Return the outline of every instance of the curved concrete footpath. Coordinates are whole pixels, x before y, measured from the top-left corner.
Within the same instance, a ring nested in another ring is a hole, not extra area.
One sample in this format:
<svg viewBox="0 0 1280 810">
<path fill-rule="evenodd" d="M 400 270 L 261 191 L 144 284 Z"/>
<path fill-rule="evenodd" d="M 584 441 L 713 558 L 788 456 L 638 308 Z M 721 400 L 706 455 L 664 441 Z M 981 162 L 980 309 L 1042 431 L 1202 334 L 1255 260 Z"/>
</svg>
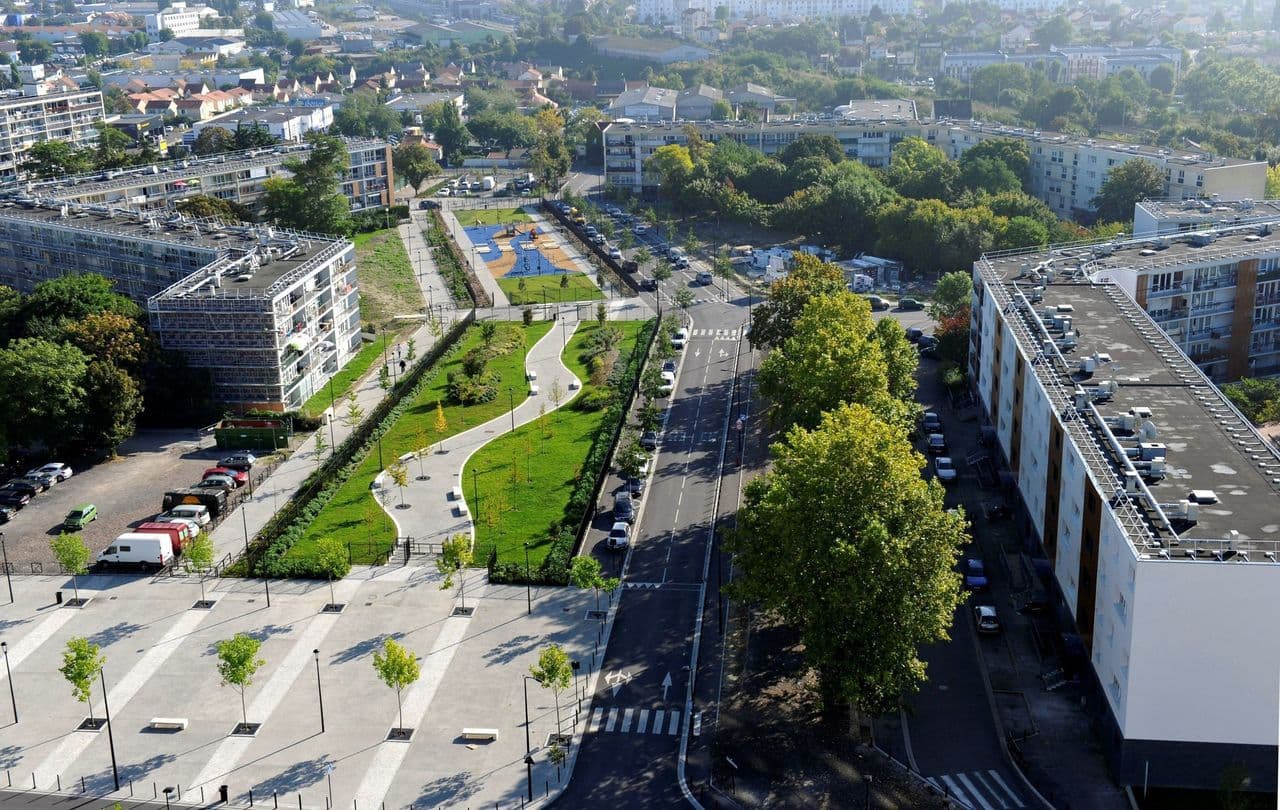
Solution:
<svg viewBox="0 0 1280 810">
<path fill-rule="evenodd" d="M 403 492 L 405 508 L 399 508 L 402 493 L 391 484 L 384 471 L 379 475 L 372 492 L 395 523 L 398 536 L 408 536 L 419 542 L 439 543 L 460 532 L 470 533 L 474 541 L 474 527 L 467 501 L 454 499 L 450 492 L 457 486 L 470 498 L 471 493 L 462 486 L 461 477 L 466 462 L 472 454 L 493 439 L 512 429 L 512 414 L 508 412 L 443 441 L 443 453 L 435 445 L 419 458 L 411 455 L 403 458 L 410 480 Z M 580 388 L 581 382 L 561 361 L 562 350 L 577 329 L 577 321 L 560 321 L 528 351 L 525 362 L 526 372 L 536 373 L 537 394 L 531 394 L 513 410 L 516 427 L 535 420 L 544 406 L 547 413 L 557 408 L 550 395 L 551 387 L 557 379 L 564 392 L 560 407 L 567 405 Z"/>
</svg>

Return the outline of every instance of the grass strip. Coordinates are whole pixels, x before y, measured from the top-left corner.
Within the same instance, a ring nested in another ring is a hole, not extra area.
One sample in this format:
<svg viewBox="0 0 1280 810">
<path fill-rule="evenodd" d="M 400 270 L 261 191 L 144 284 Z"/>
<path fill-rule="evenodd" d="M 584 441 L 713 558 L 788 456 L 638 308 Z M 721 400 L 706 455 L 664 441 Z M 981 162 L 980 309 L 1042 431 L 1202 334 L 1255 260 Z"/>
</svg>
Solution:
<svg viewBox="0 0 1280 810">
<path fill-rule="evenodd" d="M 397 315 L 419 314 L 425 305 L 407 252 L 395 228 L 353 235 L 352 240 L 356 250 L 357 275 L 360 295 L 360 312 L 362 321 L 383 328 Z"/>
<path fill-rule="evenodd" d="M 521 279 L 506 277 L 498 278 L 498 285 L 506 294 L 512 305 L 537 305 L 548 303 L 600 300 L 604 297 L 602 291 L 580 272 L 569 272 L 562 275 L 547 275 L 524 278 L 524 289 L 519 288 Z M 562 286 L 561 279 L 568 279 L 567 283 Z"/>
<path fill-rule="evenodd" d="M 362 378 L 372 365 L 382 358 L 384 343 L 384 339 L 394 343 L 396 335 L 385 333 L 378 340 L 364 344 L 358 353 L 341 369 L 333 377 L 331 383 L 312 395 L 300 410 L 308 415 L 317 418 L 330 404 L 330 388 L 333 395 L 333 402 L 338 403 L 339 413 L 335 413 L 335 417 L 340 415 L 341 403 L 357 381 Z"/>
</svg>

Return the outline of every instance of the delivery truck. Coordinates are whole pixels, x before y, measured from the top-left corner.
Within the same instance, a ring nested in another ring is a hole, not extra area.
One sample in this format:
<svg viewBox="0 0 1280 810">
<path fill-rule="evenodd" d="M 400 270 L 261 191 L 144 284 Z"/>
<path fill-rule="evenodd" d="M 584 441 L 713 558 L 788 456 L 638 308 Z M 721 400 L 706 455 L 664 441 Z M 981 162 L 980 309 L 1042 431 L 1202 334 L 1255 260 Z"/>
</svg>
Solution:
<svg viewBox="0 0 1280 810">
<path fill-rule="evenodd" d="M 162 511 L 167 511 L 180 504 L 199 504 L 207 507 L 212 519 L 216 520 L 227 510 L 227 492 L 220 488 L 211 488 L 205 487 L 174 490 L 164 494 L 162 504 Z"/>
<path fill-rule="evenodd" d="M 174 554 L 169 535 L 156 533 L 132 532 L 120 535 L 103 551 L 98 555 L 97 566 L 107 569 L 135 567 L 145 571 L 157 571 L 172 563 Z"/>
</svg>

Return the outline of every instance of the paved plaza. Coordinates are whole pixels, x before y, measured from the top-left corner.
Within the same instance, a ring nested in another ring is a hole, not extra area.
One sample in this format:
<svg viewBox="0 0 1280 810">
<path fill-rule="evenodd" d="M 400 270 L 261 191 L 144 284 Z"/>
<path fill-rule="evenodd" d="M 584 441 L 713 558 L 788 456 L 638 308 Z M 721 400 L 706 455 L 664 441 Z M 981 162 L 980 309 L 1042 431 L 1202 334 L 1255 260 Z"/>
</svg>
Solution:
<svg viewBox="0 0 1280 810">
<path fill-rule="evenodd" d="M 75 730 L 88 713 L 59 672 L 67 639 L 81 635 L 102 646 L 121 790 L 116 796 L 150 798 L 171 786 L 187 802 L 214 802 L 220 785 L 228 785 L 233 804 L 278 800 L 281 806 L 332 807 L 515 807 L 529 792 L 525 761 L 524 677 L 544 645 L 558 642 L 582 668 L 574 688 L 561 694 L 561 718 L 565 734 L 591 710 L 575 698 L 594 689 L 593 661 L 602 623 L 588 617 L 595 595 L 567 588 L 532 588 L 532 614 L 528 616 L 525 587 L 487 585 L 484 570 L 468 571 L 465 599 L 474 616 L 451 616 L 461 602 L 457 587 L 444 591 L 434 569 L 410 566 L 358 570 L 333 586 L 342 613 L 321 613 L 330 598 L 329 583 L 281 581 L 271 583 L 269 608 L 262 580 L 220 580 L 205 583 L 212 610 L 191 609 L 201 592 L 194 578 L 81 577 L 79 594 L 92 600 L 82 610 L 55 605 L 55 590 L 69 597 L 70 581 L 64 577 L 28 576 L 13 579 L 17 604 L 0 606 L 0 640 L 6 641 L 19 719 L 15 725 L 6 699 L 0 705 L 0 764 L 16 789 L 72 792 L 113 793 L 108 733 Z M 242 715 L 237 691 L 219 684 L 214 645 L 242 631 L 261 639 L 264 664 L 247 693 L 247 721 L 263 724 L 255 737 L 231 736 Z M 415 729 L 410 742 L 386 741 L 388 731 L 399 724 L 395 694 L 376 677 L 371 659 L 385 637 L 394 638 L 420 657 L 421 678 L 403 693 L 404 725 Z M 552 693 L 530 680 L 528 690 L 534 797 L 557 793 L 557 768 L 547 760 L 547 739 L 558 723 Z M 497 728 L 497 741 L 476 743 L 462 739 L 463 728 Z M 156 717 L 186 719 L 186 729 L 167 733 L 147 728 Z M 104 714 L 101 687 L 94 686 L 94 714 Z M 0 695 L 9 698 L 6 674 L 0 668 Z"/>
</svg>

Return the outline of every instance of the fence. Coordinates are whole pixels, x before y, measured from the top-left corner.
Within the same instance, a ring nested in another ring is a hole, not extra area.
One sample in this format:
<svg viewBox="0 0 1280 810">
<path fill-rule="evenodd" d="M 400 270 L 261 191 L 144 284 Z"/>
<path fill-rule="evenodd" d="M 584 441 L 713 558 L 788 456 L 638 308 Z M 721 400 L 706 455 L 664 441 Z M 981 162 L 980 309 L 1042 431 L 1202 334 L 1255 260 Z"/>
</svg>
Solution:
<svg viewBox="0 0 1280 810">
<path fill-rule="evenodd" d="M 632 275 L 623 271 L 620 263 L 615 260 L 599 245 L 586 238 L 585 234 L 563 212 L 546 200 L 542 200 L 542 209 L 549 213 L 586 248 L 585 254 L 599 271 L 606 272 L 611 278 L 616 279 L 621 287 L 629 290 L 631 295 L 639 295 L 640 291 L 637 281 Z"/>
</svg>

